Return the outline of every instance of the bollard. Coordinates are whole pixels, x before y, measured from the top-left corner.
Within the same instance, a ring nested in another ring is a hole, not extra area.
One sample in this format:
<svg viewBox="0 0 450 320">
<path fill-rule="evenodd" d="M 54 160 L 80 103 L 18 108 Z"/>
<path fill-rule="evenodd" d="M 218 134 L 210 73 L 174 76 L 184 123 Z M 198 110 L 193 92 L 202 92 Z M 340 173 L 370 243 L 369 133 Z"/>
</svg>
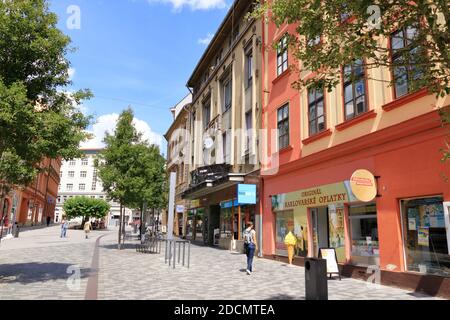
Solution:
<svg viewBox="0 0 450 320">
<path fill-rule="evenodd" d="M 173 269 L 177 268 L 176 267 L 176 241 L 174 241 L 174 246 L 173 261 Z"/>
<path fill-rule="evenodd" d="M 180 263 L 180 259 L 181 255 L 180 256 L 181 248 L 181 244 L 183 243 L 179 242 L 178 245 L 178 265 Z"/>
<path fill-rule="evenodd" d="M 184 242 L 183 245 L 183 266 L 185 266 L 185 254 L 186 242 Z"/>
<path fill-rule="evenodd" d="M 190 247 L 191 243 L 189 240 L 188 245 L 188 268 L 190 268 Z"/>
</svg>

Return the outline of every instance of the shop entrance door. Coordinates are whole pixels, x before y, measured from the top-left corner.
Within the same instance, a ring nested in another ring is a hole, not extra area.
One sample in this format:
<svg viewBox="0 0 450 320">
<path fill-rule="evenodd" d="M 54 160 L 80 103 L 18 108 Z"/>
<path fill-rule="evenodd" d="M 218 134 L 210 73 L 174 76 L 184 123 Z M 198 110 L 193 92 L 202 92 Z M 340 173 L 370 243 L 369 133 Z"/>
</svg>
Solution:
<svg viewBox="0 0 450 320">
<path fill-rule="evenodd" d="M 328 207 L 321 207 L 319 208 L 312 208 L 310 212 L 311 212 L 311 216 L 313 227 L 313 244 L 314 256 L 318 258 L 319 248 L 329 248 L 329 222 Z"/>
</svg>

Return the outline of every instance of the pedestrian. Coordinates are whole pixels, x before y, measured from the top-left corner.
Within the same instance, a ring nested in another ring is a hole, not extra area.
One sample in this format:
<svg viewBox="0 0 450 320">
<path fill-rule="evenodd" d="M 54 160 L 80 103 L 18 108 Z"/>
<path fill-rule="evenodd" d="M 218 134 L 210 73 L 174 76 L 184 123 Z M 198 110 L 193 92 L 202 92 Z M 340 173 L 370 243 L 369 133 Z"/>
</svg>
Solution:
<svg viewBox="0 0 450 320">
<path fill-rule="evenodd" d="M 85 238 L 88 239 L 88 235 L 92 229 L 92 225 L 89 219 L 85 224 L 84 227 L 85 234 Z"/>
<path fill-rule="evenodd" d="M 251 275 L 253 271 L 252 267 L 253 263 L 254 254 L 258 249 L 256 238 L 256 231 L 254 230 L 254 226 L 253 222 L 247 222 L 247 227 L 243 234 L 244 238 L 244 245 L 245 251 L 247 258 L 247 267 L 246 271 L 248 275 Z"/>
<path fill-rule="evenodd" d="M 47 228 L 49 226 L 51 221 L 51 217 L 49 216 L 47 216 L 46 220 L 47 218 L 46 222 L 47 220 Z"/>
<path fill-rule="evenodd" d="M 295 254 L 295 247 L 297 243 L 297 239 L 295 235 L 291 232 L 293 231 L 289 231 L 284 240 L 288 253 L 289 266 L 292 266 L 293 259 Z"/>
<path fill-rule="evenodd" d="M 67 220 L 65 219 L 62 220 L 61 229 L 61 238 L 66 238 L 66 236 L 67 230 L 69 225 Z"/>
</svg>

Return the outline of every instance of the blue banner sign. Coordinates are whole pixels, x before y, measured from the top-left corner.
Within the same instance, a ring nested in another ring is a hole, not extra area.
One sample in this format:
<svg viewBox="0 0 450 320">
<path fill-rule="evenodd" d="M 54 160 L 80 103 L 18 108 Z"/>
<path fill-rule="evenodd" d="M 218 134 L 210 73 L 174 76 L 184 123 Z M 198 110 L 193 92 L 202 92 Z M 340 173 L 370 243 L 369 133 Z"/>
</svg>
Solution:
<svg viewBox="0 0 450 320">
<path fill-rule="evenodd" d="M 238 200 L 236 199 L 233 201 L 225 201 L 220 203 L 221 209 L 225 209 L 234 207 L 238 207 L 239 205 Z"/>
<path fill-rule="evenodd" d="M 256 192 L 257 194 L 257 189 L 256 185 L 246 184 L 239 184 L 238 187 L 238 202 L 240 205 L 245 204 L 253 205 L 257 203 L 257 199 Z"/>
</svg>

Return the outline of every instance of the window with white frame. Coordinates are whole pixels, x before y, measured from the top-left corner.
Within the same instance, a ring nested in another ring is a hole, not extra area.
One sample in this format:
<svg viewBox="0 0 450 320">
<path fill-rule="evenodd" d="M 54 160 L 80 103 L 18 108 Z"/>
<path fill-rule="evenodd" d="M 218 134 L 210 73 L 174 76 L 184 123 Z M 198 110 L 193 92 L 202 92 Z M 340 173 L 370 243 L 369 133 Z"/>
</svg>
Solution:
<svg viewBox="0 0 450 320">
<path fill-rule="evenodd" d="M 285 36 L 279 41 L 277 49 L 277 73 L 278 77 L 280 75 L 287 70 L 288 66 L 288 49 L 287 36 Z"/>
</svg>

